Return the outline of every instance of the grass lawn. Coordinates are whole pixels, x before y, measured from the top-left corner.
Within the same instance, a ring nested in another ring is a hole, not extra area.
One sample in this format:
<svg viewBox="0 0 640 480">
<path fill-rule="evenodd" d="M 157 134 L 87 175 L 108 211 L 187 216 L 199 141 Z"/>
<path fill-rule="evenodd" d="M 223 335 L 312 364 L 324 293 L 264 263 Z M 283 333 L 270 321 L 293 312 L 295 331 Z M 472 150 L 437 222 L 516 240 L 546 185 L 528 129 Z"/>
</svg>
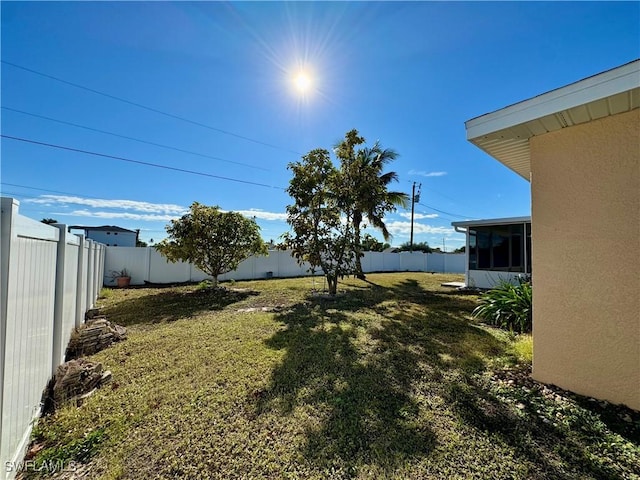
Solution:
<svg viewBox="0 0 640 480">
<path fill-rule="evenodd" d="M 111 321 L 127 326 L 129 339 L 88 358 L 113 371 L 113 383 L 89 398 L 81 407 L 69 406 L 40 421 L 33 437 L 40 450 L 36 460 L 78 460 L 84 464 L 75 478 L 141 479 L 164 478 L 330 478 L 511 479 L 640 478 L 640 415 L 622 419 L 617 408 L 540 386 L 523 374 L 531 363 L 531 339 L 481 325 L 469 317 L 478 297 L 440 287 L 440 282 L 460 280 L 461 276 L 418 273 L 369 274 L 366 281 L 346 278 L 338 287 L 346 293 L 333 300 L 310 296 L 312 278 L 241 282 L 226 286 L 234 289 L 230 295 L 194 286 L 109 290 L 99 302 Z"/>
</svg>

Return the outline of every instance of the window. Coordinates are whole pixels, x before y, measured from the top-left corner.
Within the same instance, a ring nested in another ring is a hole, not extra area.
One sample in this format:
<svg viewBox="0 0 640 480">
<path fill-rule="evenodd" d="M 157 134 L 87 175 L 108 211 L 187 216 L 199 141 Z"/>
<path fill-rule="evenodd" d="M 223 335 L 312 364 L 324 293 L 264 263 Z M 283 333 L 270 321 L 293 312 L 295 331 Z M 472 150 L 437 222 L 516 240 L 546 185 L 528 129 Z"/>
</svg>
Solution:
<svg viewBox="0 0 640 480">
<path fill-rule="evenodd" d="M 491 260 L 490 256 L 491 250 L 491 230 L 483 228 L 476 231 L 477 243 L 477 259 L 478 257 L 477 266 L 478 269 L 490 269 L 491 265 Z"/>
<path fill-rule="evenodd" d="M 522 224 L 518 224 L 516 225 L 512 225 L 509 227 L 510 231 L 511 253 L 511 266 L 523 266 L 522 262 L 523 256 L 523 233 L 524 229 Z"/>
<path fill-rule="evenodd" d="M 517 272 L 531 272 L 531 265 L 530 254 L 531 246 L 530 224 L 519 223 L 507 225 L 483 226 L 469 229 L 469 253 L 468 258 L 470 270 L 491 270 Z"/>
<path fill-rule="evenodd" d="M 499 270 L 508 270 L 510 266 L 510 257 L 509 253 L 510 249 L 510 235 L 508 226 L 504 227 L 496 227 L 491 231 L 492 265 L 493 268 Z"/>
<path fill-rule="evenodd" d="M 477 270 L 477 248 L 476 231 L 470 229 L 469 234 L 469 246 L 468 251 L 469 269 L 473 270 Z"/>
</svg>

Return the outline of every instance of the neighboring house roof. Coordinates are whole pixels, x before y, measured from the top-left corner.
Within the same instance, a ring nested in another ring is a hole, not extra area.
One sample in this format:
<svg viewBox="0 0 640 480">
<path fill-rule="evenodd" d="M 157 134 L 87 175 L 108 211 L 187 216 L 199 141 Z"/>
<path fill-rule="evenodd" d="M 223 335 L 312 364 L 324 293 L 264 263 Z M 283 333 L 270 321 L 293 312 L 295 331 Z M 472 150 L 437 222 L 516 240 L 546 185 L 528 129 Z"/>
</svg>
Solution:
<svg viewBox="0 0 640 480">
<path fill-rule="evenodd" d="M 121 227 L 115 226 L 97 226 L 99 227 L 91 226 L 70 226 L 69 229 L 82 229 L 86 231 L 109 231 L 116 232 L 137 233 L 136 231 L 125 229 Z"/>
<path fill-rule="evenodd" d="M 452 222 L 451 225 L 455 227 L 469 227 L 489 225 L 501 225 L 508 224 L 527 223 L 531 223 L 531 216 L 522 216 L 520 217 L 514 217 L 491 219 L 484 219 L 464 221 L 460 221 Z"/>
<path fill-rule="evenodd" d="M 608 116 L 626 112 L 640 107 L 640 59 L 626 64 L 496 111 L 472 119 L 465 122 L 468 140 L 526 179 L 530 180 L 530 162 L 529 139 L 534 136 L 543 134 Z"/>
</svg>

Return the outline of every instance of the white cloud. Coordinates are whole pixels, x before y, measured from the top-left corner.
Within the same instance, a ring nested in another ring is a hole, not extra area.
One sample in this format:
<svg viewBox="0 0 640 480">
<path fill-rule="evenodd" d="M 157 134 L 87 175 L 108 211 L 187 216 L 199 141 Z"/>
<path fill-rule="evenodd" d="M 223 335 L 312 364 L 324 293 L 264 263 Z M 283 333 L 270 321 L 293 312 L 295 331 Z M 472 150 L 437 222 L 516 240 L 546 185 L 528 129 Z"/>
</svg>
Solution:
<svg viewBox="0 0 640 480">
<path fill-rule="evenodd" d="M 165 204 L 119 199 L 115 200 L 86 198 L 76 196 L 54 195 L 42 195 L 36 198 L 24 200 L 27 202 L 50 207 L 74 205 L 81 205 L 89 208 L 75 210 L 70 213 L 66 212 L 56 213 L 59 215 L 63 215 L 109 219 L 122 219 L 144 221 L 161 221 L 166 222 L 178 218 L 187 213 L 189 209 L 183 206 L 175 204 Z M 287 213 L 268 212 L 260 209 L 237 210 L 237 212 L 246 217 L 255 217 L 259 219 L 273 221 L 286 221 Z M 104 209 L 125 210 L 124 212 L 118 211 L 92 210 L 94 209 Z"/>
<path fill-rule="evenodd" d="M 124 212 L 91 211 L 86 209 L 84 210 L 76 210 L 69 213 L 58 213 L 58 215 L 65 215 L 83 217 L 87 217 L 107 219 L 122 219 L 142 221 L 162 221 L 166 222 L 180 217 L 180 215 L 156 214 L 140 214 Z"/>
<path fill-rule="evenodd" d="M 456 233 L 454 229 L 450 227 L 438 227 L 414 222 L 414 234 L 452 235 Z M 411 222 L 397 221 L 387 222 L 387 229 L 394 235 L 406 235 L 411 233 Z"/>
<path fill-rule="evenodd" d="M 437 218 L 440 216 L 437 214 L 428 214 L 414 213 L 414 220 L 427 219 L 432 219 Z M 399 213 L 399 215 L 405 218 L 410 219 L 411 217 L 411 213 L 409 212 L 401 212 L 403 213 Z"/>
<path fill-rule="evenodd" d="M 114 200 L 86 198 L 74 196 L 50 195 L 42 195 L 37 198 L 24 200 L 25 202 L 48 205 L 54 204 L 61 205 L 66 205 L 70 204 L 79 205 L 83 205 L 94 208 L 113 208 L 143 212 L 154 213 L 177 214 L 182 215 L 189 210 L 183 206 L 172 204 L 158 204 L 154 203 L 129 200 Z"/>
<path fill-rule="evenodd" d="M 246 217 L 255 217 L 259 219 L 273 221 L 286 221 L 287 217 L 286 213 L 269 212 L 258 209 L 250 209 L 248 210 L 238 210 L 237 212 L 241 214 Z"/>
<path fill-rule="evenodd" d="M 438 177 L 447 175 L 447 172 L 443 171 L 435 171 L 431 172 L 414 170 L 413 169 L 408 172 L 409 175 L 414 175 L 426 177 Z"/>
</svg>

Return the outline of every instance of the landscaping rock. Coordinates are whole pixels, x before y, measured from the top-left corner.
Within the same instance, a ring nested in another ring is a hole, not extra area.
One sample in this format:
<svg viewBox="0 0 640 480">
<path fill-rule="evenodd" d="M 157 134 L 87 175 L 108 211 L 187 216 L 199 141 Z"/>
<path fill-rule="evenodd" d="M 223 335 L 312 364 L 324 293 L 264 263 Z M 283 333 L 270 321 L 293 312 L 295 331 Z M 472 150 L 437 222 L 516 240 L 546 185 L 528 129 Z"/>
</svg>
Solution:
<svg viewBox="0 0 640 480">
<path fill-rule="evenodd" d="M 53 403 L 52 408 L 57 408 L 63 404 L 74 400 L 80 404 L 94 392 L 99 387 L 111 381 L 111 372 L 107 371 L 103 373 L 103 368 L 101 363 L 91 362 L 85 359 L 77 359 L 66 362 L 58 367 L 53 381 L 49 396 Z"/>
<path fill-rule="evenodd" d="M 89 320 L 94 318 L 100 315 L 100 310 L 97 308 L 92 308 L 94 309 L 89 309 L 85 314 L 85 320 Z"/>
<path fill-rule="evenodd" d="M 92 319 L 77 329 L 72 335 L 66 353 L 66 358 L 71 359 L 78 358 L 85 355 L 90 355 L 106 348 L 115 342 L 118 342 L 126 338 L 126 328 L 109 322 L 106 317 L 100 316 Z"/>
</svg>

